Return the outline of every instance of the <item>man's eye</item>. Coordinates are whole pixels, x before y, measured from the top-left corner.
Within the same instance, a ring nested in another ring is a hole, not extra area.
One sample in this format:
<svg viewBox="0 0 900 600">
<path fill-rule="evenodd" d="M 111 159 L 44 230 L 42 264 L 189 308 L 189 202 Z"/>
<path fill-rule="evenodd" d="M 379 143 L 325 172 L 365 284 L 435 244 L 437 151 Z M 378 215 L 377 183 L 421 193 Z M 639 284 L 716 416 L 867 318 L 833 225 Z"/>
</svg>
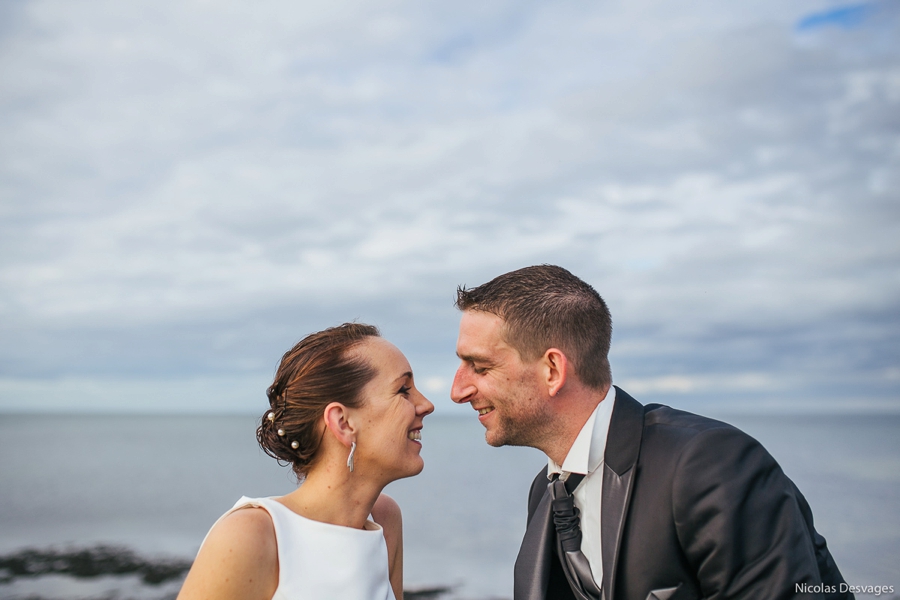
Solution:
<svg viewBox="0 0 900 600">
<path fill-rule="evenodd" d="M 473 367 L 473 370 L 475 374 L 482 374 L 486 372 L 486 368 L 484 367 Z"/>
</svg>

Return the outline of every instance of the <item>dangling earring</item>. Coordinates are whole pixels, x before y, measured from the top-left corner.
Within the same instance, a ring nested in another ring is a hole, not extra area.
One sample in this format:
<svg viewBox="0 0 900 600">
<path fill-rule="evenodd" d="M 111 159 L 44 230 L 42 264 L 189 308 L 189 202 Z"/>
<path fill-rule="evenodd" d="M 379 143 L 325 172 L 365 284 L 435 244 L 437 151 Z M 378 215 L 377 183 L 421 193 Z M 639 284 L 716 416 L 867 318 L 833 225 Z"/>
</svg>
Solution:
<svg viewBox="0 0 900 600">
<path fill-rule="evenodd" d="M 356 443 L 357 442 L 353 441 L 351 446 L 351 450 L 349 454 L 347 462 L 347 466 L 352 474 L 354 468 L 354 463 L 353 461 L 356 448 Z"/>
</svg>

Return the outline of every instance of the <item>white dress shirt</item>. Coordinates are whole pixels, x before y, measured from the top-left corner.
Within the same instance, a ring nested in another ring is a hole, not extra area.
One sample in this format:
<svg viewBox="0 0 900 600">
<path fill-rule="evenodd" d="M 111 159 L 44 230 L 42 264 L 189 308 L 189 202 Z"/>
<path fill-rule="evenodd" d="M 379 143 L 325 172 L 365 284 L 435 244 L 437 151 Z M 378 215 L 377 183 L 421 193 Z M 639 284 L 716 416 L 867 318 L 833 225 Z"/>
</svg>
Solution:
<svg viewBox="0 0 900 600">
<path fill-rule="evenodd" d="M 570 473 L 585 474 L 584 478 L 573 493 L 575 506 L 579 509 L 582 534 L 581 550 L 589 562 L 594 579 L 599 587 L 602 583 L 601 531 L 600 524 L 603 472 L 600 468 L 603 462 L 609 427 L 615 399 L 615 388 L 611 386 L 606 396 L 598 405 L 580 431 L 561 466 L 548 457 L 548 477 L 555 473 L 560 473 L 560 479 L 565 480 Z"/>
</svg>

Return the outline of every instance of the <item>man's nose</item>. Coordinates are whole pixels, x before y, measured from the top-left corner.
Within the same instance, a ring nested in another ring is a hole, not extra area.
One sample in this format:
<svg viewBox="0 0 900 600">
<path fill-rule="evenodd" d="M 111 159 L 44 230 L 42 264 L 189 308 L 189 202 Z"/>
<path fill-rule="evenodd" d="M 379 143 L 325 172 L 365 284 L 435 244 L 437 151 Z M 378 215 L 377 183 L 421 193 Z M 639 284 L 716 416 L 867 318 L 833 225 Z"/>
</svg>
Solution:
<svg viewBox="0 0 900 600">
<path fill-rule="evenodd" d="M 468 381 L 468 375 L 465 370 L 465 365 L 461 365 L 456 372 L 451 389 L 450 394 L 452 401 L 459 403 L 465 403 L 470 401 L 476 390 L 476 387 Z"/>
</svg>

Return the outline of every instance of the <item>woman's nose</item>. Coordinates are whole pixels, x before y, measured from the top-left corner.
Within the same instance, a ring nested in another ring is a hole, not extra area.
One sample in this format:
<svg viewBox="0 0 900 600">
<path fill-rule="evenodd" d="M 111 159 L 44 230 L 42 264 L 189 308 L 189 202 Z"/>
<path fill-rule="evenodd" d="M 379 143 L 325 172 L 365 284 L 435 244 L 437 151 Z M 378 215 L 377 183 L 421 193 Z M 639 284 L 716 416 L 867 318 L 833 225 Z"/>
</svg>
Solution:
<svg viewBox="0 0 900 600">
<path fill-rule="evenodd" d="M 434 406 L 432 402 L 428 398 L 423 395 L 420 395 L 421 399 L 417 406 L 417 413 L 423 416 L 426 416 L 434 411 Z"/>
</svg>

